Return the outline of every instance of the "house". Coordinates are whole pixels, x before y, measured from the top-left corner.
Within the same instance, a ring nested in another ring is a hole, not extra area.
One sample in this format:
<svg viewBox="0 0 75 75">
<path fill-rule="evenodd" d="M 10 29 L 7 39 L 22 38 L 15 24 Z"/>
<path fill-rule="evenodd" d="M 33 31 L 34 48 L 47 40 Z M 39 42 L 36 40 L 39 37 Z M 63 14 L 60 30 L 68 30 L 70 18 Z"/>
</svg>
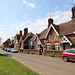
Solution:
<svg viewBox="0 0 75 75">
<path fill-rule="evenodd" d="M 14 47 L 18 49 L 22 49 L 31 48 L 30 43 L 30 41 L 29 41 L 34 35 L 34 34 L 30 32 L 28 34 L 28 28 L 26 28 L 24 29 L 24 33 L 23 35 L 21 30 L 20 29 L 20 34 L 16 35 L 14 39 L 15 40 L 14 43 Z"/>
<path fill-rule="evenodd" d="M 72 14 L 71 21 L 66 22 L 61 24 L 56 25 L 55 23 L 54 25 L 54 20 L 51 18 L 48 19 L 48 27 L 39 34 L 36 34 L 35 45 L 35 49 L 40 49 L 45 50 L 43 49 L 50 50 L 51 50 L 52 46 L 53 48 L 54 46 L 55 50 L 64 50 L 71 47 L 72 46 L 74 41 L 75 41 L 75 6 L 74 6 L 71 11 L 72 11 Z"/>
<path fill-rule="evenodd" d="M 20 34 L 16 34 L 16 36 L 14 36 L 14 48 L 19 49 L 19 42 L 21 34 L 20 36 Z"/>
<path fill-rule="evenodd" d="M 34 34 L 33 36 L 29 41 L 29 47 L 32 49 L 34 49 L 35 44 L 35 40 L 34 42 L 36 36 Z"/>
<path fill-rule="evenodd" d="M 10 46 L 11 41 L 9 37 L 2 45 L 2 49 L 9 47 L 10 47 Z"/>
</svg>

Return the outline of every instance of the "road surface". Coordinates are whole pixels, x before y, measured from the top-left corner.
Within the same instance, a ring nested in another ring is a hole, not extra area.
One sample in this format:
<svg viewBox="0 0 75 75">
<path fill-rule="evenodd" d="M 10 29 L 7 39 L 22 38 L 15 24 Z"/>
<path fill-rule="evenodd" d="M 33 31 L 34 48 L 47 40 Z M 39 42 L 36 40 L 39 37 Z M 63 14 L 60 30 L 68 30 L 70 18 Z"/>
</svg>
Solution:
<svg viewBox="0 0 75 75">
<path fill-rule="evenodd" d="M 43 75 L 75 75 L 75 62 L 65 62 L 60 58 L 55 58 L 47 56 L 37 55 L 28 54 L 20 53 L 14 53 L 8 52 L 1 50 L 0 49 L 0 53 L 4 54 L 19 61 L 30 68 L 31 69 Z"/>
</svg>

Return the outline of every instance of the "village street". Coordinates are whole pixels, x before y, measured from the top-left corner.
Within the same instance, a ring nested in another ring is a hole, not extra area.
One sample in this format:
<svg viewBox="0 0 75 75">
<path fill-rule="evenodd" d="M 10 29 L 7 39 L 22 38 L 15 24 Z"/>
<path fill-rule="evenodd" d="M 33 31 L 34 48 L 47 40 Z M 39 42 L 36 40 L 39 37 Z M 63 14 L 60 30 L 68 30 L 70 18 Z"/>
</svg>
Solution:
<svg viewBox="0 0 75 75">
<path fill-rule="evenodd" d="M 65 62 L 60 58 L 52 58 L 48 56 L 36 55 L 29 54 L 19 53 L 14 53 L 8 52 L 1 50 L 0 49 L 0 53 L 4 54 L 19 61 L 30 68 L 31 69 L 43 75 L 75 75 L 75 62 Z"/>
</svg>

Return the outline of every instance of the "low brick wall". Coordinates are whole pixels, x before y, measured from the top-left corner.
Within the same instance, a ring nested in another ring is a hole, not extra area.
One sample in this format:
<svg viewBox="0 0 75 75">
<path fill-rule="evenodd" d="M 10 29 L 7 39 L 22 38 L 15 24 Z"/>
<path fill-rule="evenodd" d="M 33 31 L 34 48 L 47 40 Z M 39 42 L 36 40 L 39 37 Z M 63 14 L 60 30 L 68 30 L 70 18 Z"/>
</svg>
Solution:
<svg viewBox="0 0 75 75">
<path fill-rule="evenodd" d="M 61 55 L 63 51 L 62 49 L 62 51 L 56 50 L 46 50 L 46 56 L 51 56 L 49 55 L 53 53 L 55 56 L 60 57 L 61 57 Z"/>
<path fill-rule="evenodd" d="M 43 50 L 45 51 L 41 54 L 48 56 L 51 56 L 49 55 L 53 53 L 55 56 L 60 57 L 61 57 L 61 55 L 63 51 L 62 49 L 62 51 L 58 50 Z M 31 53 L 38 55 L 40 55 L 40 50 L 30 49 L 20 49 L 19 52 L 30 54 L 33 54 Z"/>
<path fill-rule="evenodd" d="M 39 54 L 38 51 L 39 50 L 31 49 L 23 49 L 19 50 L 19 52 L 32 54 L 33 53 L 37 55 Z"/>
</svg>

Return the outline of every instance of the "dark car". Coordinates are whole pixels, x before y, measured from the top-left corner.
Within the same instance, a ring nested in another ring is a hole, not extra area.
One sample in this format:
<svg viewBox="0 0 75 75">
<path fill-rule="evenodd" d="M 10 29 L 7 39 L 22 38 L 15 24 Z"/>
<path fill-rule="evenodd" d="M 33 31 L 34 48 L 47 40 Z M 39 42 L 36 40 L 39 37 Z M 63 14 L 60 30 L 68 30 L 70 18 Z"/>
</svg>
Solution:
<svg viewBox="0 0 75 75">
<path fill-rule="evenodd" d="M 75 61 L 75 48 L 71 48 L 73 49 L 67 49 L 63 52 L 61 56 L 64 61 L 66 62 L 70 60 L 73 61 Z"/>
</svg>

